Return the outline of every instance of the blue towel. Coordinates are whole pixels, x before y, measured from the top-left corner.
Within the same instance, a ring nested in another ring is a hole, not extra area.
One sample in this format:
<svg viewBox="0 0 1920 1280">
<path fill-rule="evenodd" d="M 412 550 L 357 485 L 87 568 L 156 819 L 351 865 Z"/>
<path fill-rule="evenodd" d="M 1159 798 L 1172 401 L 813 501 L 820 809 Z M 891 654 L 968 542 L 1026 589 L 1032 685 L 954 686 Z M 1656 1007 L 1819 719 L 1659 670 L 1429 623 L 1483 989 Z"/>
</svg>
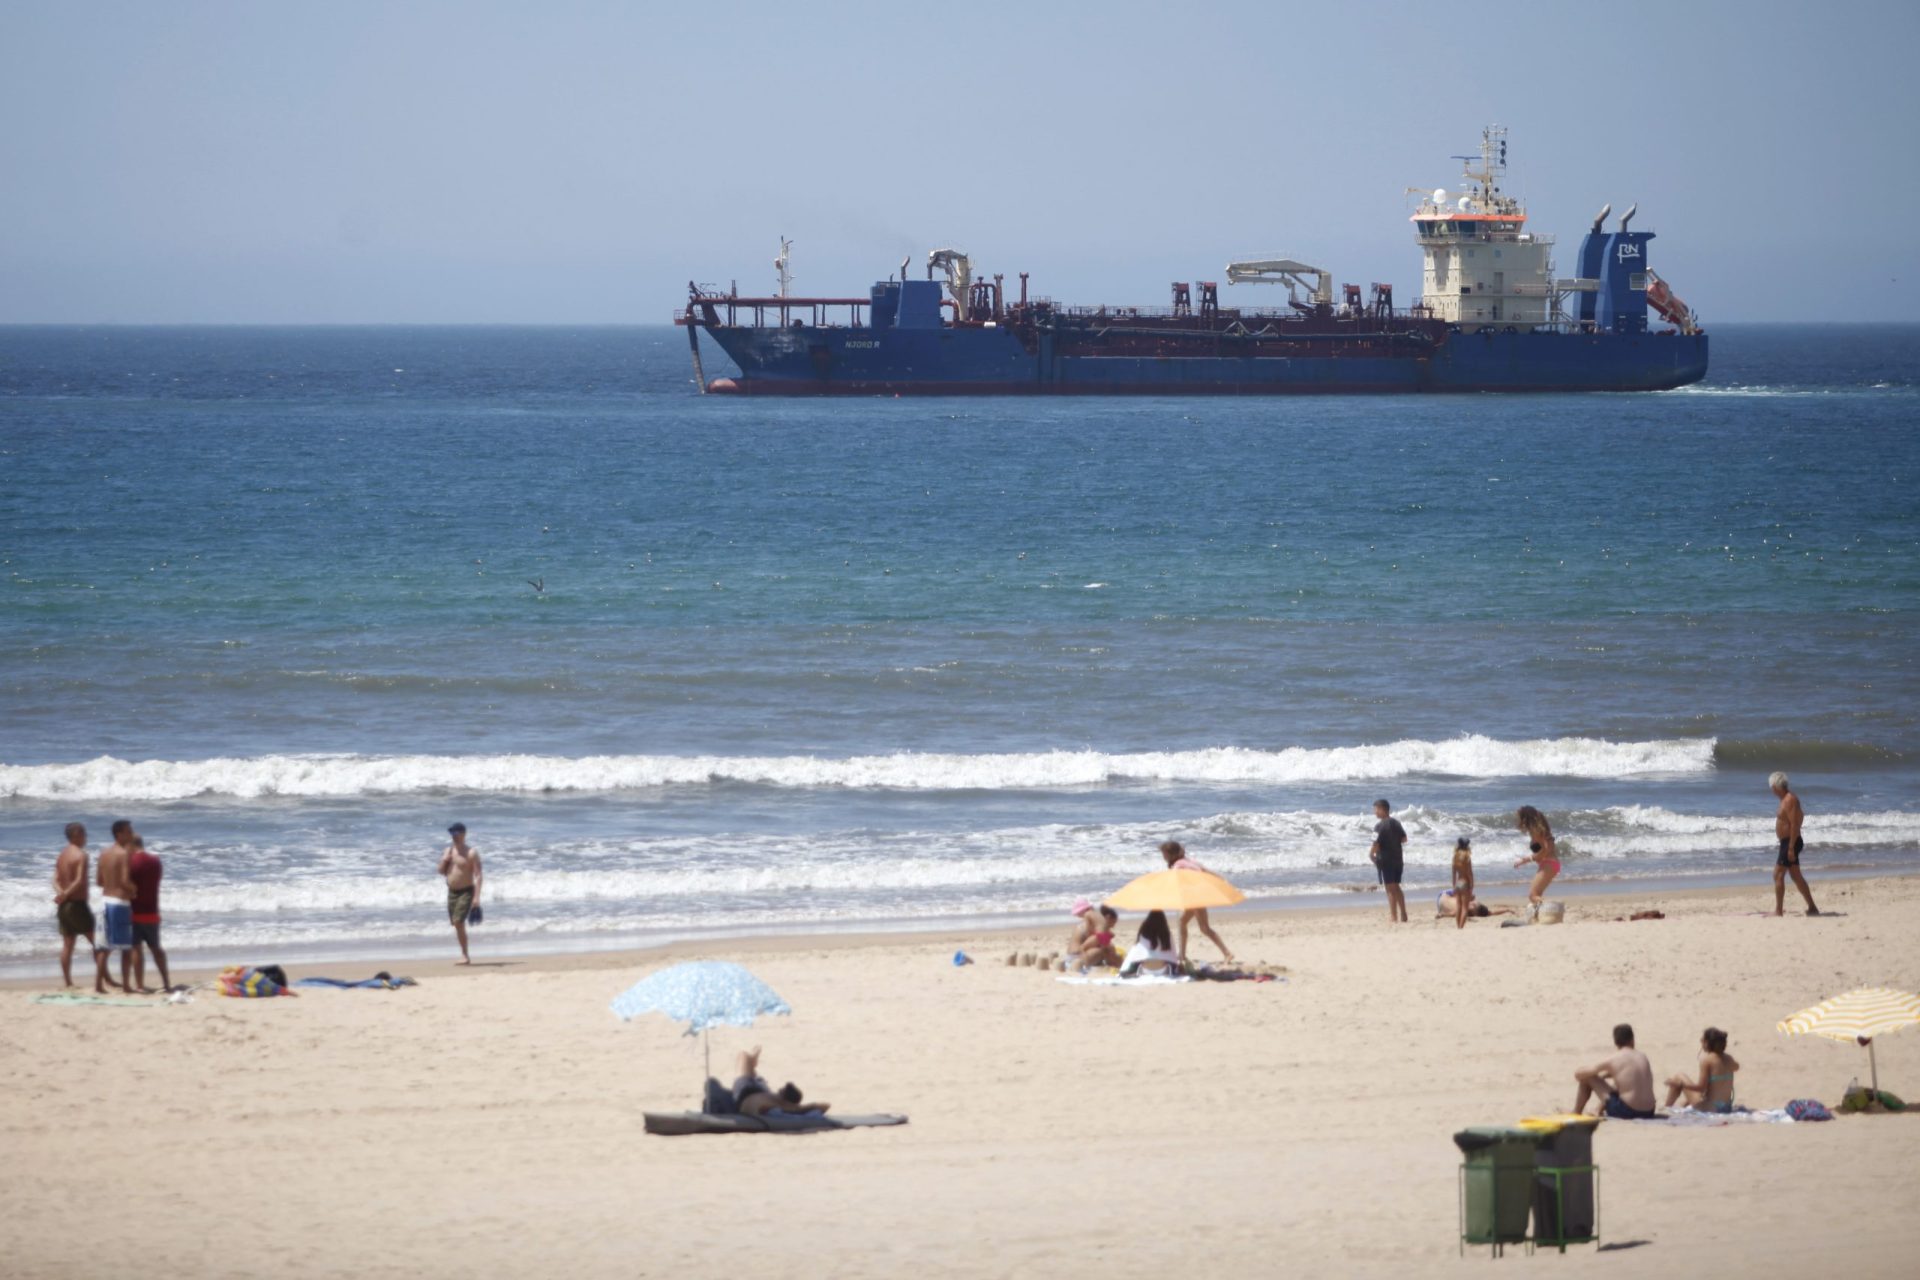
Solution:
<svg viewBox="0 0 1920 1280">
<path fill-rule="evenodd" d="M 304 977 L 291 984 L 300 987 L 319 987 L 339 989 L 393 989 L 405 986 L 417 985 L 414 979 L 404 977 L 394 978 L 381 976 L 359 981 L 348 981 L 325 977 Z"/>
</svg>

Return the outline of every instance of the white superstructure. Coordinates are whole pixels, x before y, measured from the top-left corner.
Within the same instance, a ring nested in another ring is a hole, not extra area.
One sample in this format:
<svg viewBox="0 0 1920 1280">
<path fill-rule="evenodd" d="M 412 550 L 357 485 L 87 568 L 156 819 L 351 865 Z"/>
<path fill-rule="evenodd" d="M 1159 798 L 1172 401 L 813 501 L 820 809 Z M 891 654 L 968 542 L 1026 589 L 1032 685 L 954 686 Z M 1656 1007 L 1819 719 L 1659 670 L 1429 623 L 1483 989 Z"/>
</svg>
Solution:
<svg viewBox="0 0 1920 1280">
<path fill-rule="evenodd" d="M 1506 128 L 1495 125 L 1484 129 L 1477 168 L 1473 157 L 1462 157 L 1464 185 L 1459 190 L 1437 189 L 1426 195 L 1411 218 L 1424 254 L 1422 301 L 1434 316 L 1471 330 L 1487 327 L 1526 329 L 1555 322 L 1557 310 L 1551 256 L 1553 239 L 1525 232 L 1525 206 L 1500 190 L 1506 167 Z"/>
</svg>

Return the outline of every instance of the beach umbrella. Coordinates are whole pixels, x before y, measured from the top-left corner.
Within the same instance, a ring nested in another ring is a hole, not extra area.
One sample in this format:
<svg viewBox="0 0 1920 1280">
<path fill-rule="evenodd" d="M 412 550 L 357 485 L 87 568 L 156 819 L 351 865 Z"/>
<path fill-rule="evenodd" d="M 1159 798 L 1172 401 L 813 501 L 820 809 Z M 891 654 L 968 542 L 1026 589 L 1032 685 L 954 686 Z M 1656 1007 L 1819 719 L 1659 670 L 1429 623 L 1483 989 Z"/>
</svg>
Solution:
<svg viewBox="0 0 1920 1280">
<path fill-rule="evenodd" d="M 1222 878 L 1209 872 L 1180 868 L 1152 873 L 1139 877 L 1105 900 L 1105 904 L 1118 909 L 1141 911 L 1159 910 L 1173 912 L 1229 906 L 1245 901 L 1245 895 Z"/>
<path fill-rule="evenodd" d="M 1839 1041 L 1852 1041 L 1868 1048 L 1873 1091 L 1878 1094 L 1877 1065 L 1872 1046 L 1874 1038 L 1920 1022 L 1920 997 L 1896 990 L 1881 988 L 1861 988 L 1829 999 L 1792 1015 L 1777 1024 L 1777 1032 L 1788 1035 L 1812 1034 Z"/>
<path fill-rule="evenodd" d="M 623 1021 L 654 1012 L 686 1024 L 685 1035 L 702 1034 L 708 1076 L 712 1076 L 707 1033 L 713 1025 L 751 1026 L 758 1016 L 791 1014 L 791 1007 L 763 982 L 741 966 L 730 962 L 704 961 L 677 964 L 651 974 L 614 999 L 609 1007 Z"/>
</svg>

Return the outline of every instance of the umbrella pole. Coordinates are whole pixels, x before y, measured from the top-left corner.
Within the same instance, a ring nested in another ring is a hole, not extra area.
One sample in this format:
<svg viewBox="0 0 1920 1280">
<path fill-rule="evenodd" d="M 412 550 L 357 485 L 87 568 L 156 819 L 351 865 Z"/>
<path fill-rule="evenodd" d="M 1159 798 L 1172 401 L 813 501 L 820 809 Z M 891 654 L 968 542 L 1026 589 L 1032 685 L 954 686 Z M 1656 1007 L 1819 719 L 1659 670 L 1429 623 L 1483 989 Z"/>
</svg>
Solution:
<svg viewBox="0 0 1920 1280">
<path fill-rule="evenodd" d="M 703 1029 L 703 1047 L 706 1076 L 711 1079 L 710 1038 L 710 1029 Z"/>
<path fill-rule="evenodd" d="M 1870 1074 L 1876 1103 L 1879 1095 L 1877 1077 L 1877 1058 L 1872 1040 L 1869 1039 L 1868 1044 L 1870 1059 Z"/>
</svg>

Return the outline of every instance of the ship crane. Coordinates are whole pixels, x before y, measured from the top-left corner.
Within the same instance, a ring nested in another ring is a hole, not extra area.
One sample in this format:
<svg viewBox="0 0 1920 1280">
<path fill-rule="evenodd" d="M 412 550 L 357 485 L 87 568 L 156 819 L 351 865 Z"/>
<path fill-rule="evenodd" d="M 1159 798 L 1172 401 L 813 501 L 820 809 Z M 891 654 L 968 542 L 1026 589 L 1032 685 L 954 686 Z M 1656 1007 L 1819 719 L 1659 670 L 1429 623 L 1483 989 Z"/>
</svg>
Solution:
<svg viewBox="0 0 1920 1280">
<path fill-rule="evenodd" d="M 936 270 L 944 272 L 947 287 L 959 315 L 964 316 L 968 312 L 971 281 L 971 265 L 969 256 L 965 252 L 951 248 L 941 248 L 930 252 L 927 261 L 928 278 L 932 279 Z"/>
<path fill-rule="evenodd" d="M 1297 308 L 1304 308 L 1296 290 L 1305 290 L 1313 306 L 1332 306 L 1332 277 L 1325 270 L 1291 259 L 1279 258 L 1259 260 L 1245 260 L 1230 262 L 1226 268 L 1227 283 L 1284 283 L 1288 287 L 1290 302 Z"/>
</svg>

